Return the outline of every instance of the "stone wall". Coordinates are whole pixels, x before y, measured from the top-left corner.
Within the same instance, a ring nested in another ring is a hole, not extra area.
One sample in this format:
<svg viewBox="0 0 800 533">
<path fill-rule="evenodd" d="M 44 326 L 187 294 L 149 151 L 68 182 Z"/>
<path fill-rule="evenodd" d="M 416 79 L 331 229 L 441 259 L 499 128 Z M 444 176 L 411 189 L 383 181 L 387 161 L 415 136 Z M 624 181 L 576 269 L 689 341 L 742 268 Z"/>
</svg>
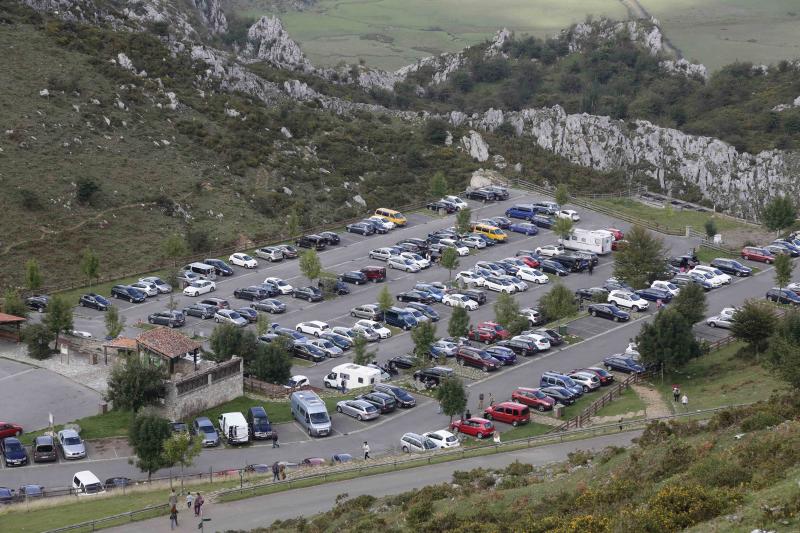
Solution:
<svg viewBox="0 0 800 533">
<path fill-rule="evenodd" d="M 244 394 L 243 381 L 243 370 L 242 359 L 235 357 L 231 360 L 186 376 L 176 377 L 166 383 L 167 394 L 162 408 L 163 415 L 171 420 L 185 420 L 202 411 L 232 400 Z"/>
</svg>

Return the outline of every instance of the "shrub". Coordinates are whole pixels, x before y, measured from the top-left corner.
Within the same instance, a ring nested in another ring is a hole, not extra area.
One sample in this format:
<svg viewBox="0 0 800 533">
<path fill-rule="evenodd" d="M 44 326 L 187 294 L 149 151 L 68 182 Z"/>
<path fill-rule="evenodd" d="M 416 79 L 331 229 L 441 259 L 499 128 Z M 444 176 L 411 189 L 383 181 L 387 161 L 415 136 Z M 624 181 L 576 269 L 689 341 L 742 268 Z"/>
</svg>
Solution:
<svg viewBox="0 0 800 533">
<path fill-rule="evenodd" d="M 576 450 L 578 451 L 568 453 L 568 461 L 570 465 L 575 466 L 585 466 L 591 461 L 593 457 L 593 453 L 589 451 L 581 450 Z"/>
<path fill-rule="evenodd" d="M 734 487 L 749 482 L 751 478 L 751 474 L 744 468 L 732 457 L 728 454 L 723 455 L 714 455 L 692 465 L 687 474 L 697 483 L 712 487 Z"/>
<path fill-rule="evenodd" d="M 768 428 L 777 425 L 783 421 L 783 418 L 773 412 L 769 412 L 759 411 L 741 421 L 741 427 L 742 431 L 749 432 Z"/>
<path fill-rule="evenodd" d="M 533 465 L 526 463 L 522 463 L 516 460 L 507 466 L 502 472 L 505 476 L 524 476 L 530 474 L 534 469 Z"/>
<path fill-rule="evenodd" d="M 669 485 L 661 489 L 658 493 L 648 500 L 647 505 L 636 511 L 638 530 L 650 532 L 678 531 L 720 515 L 738 502 L 740 498 L 734 493 L 726 489 L 709 490 L 702 486 L 694 484 L 683 484 L 679 485 Z"/>
<path fill-rule="evenodd" d="M 406 521 L 412 526 L 421 527 L 432 517 L 433 511 L 433 502 L 429 500 L 423 500 L 415 503 L 408 510 L 406 516 Z"/>
</svg>

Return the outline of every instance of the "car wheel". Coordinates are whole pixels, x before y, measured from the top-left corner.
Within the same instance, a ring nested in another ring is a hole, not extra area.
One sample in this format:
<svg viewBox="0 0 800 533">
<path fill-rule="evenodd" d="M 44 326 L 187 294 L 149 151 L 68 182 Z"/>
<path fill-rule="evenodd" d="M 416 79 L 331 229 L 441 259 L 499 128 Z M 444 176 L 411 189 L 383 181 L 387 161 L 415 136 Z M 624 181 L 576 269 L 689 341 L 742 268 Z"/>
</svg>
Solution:
<svg viewBox="0 0 800 533">
<path fill-rule="evenodd" d="M 476 435 L 477 438 L 479 439 L 483 439 L 484 436 L 482 432 L 478 432 Z"/>
<path fill-rule="evenodd" d="M 612 371 L 612 367 L 609 365 L 605 365 L 605 366 L 608 371 Z"/>
<path fill-rule="evenodd" d="M 772 261 L 768 259 L 769 260 L 767 260 L 764 262 L 768 265 L 772 263 Z"/>
<path fill-rule="evenodd" d="M 356 417 L 358 421 L 363 421 L 363 419 L 362 415 L 358 414 Z"/>
<path fill-rule="evenodd" d="M 709 322 L 708 325 L 713 328 L 715 328 L 716 327 L 716 323 L 714 322 Z"/>
<path fill-rule="evenodd" d="M 407 446 L 403 446 L 402 449 L 403 452 L 406 453 L 410 453 L 409 448 Z"/>
<path fill-rule="evenodd" d="M 620 318 L 616 316 L 614 316 L 612 320 L 615 322 L 619 322 L 620 320 Z"/>
<path fill-rule="evenodd" d="M 542 412 L 546 411 L 545 410 L 545 406 L 541 405 L 540 405 L 536 407 L 537 411 Z"/>
<path fill-rule="evenodd" d="M 512 421 L 512 427 L 517 427 L 519 424 L 520 423 L 516 420 Z"/>
<path fill-rule="evenodd" d="M 592 317 L 595 317 L 597 313 L 596 312 L 595 310 L 590 310 L 589 313 Z"/>
<path fill-rule="evenodd" d="M 463 359 L 458 358 L 457 360 L 456 358 L 456 363 L 461 366 L 465 366 L 463 365 L 465 364 Z"/>
<path fill-rule="evenodd" d="M 155 321 L 151 318 L 148 318 L 148 322 L 151 324 L 155 323 L 153 322 Z"/>
<path fill-rule="evenodd" d="M 337 406 L 336 409 L 338 413 L 342 413 L 342 408 L 339 406 Z"/>
<path fill-rule="evenodd" d="M 588 393 L 589 392 L 589 388 L 587 386 L 583 386 L 583 389 L 584 393 Z"/>
</svg>

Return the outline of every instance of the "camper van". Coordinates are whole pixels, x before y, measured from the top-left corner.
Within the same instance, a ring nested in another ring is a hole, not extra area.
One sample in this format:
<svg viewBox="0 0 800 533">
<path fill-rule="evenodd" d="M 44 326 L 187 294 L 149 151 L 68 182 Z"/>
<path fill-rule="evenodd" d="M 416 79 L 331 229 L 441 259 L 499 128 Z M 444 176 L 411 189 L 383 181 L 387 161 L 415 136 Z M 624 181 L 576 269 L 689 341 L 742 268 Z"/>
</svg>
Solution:
<svg viewBox="0 0 800 533">
<path fill-rule="evenodd" d="M 568 249 L 592 252 L 598 254 L 606 254 L 612 252 L 612 245 L 614 238 L 610 232 L 603 230 L 587 230 L 575 228 L 567 239 L 561 238 L 559 240 L 563 247 Z"/>
<path fill-rule="evenodd" d="M 221 435 L 227 440 L 228 444 L 246 444 L 249 440 L 249 429 L 247 421 L 242 413 L 238 412 L 222 413 L 219 418 L 219 427 Z"/>
<path fill-rule="evenodd" d="M 317 394 L 312 391 L 298 391 L 293 393 L 290 398 L 291 410 L 293 416 L 300 425 L 305 428 L 310 436 L 320 437 L 329 435 L 332 431 L 331 422 L 325 403 L 321 400 Z"/>
<path fill-rule="evenodd" d="M 216 279 L 216 268 L 212 265 L 207 264 L 200 262 L 194 262 L 184 266 L 183 269 L 186 272 L 191 272 L 199 275 L 208 280 L 212 280 Z"/>
<path fill-rule="evenodd" d="M 336 366 L 332 370 L 324 379 L 324 383 L 327 388 L 340 388 L 343 383 L 346 389 L 352 389 L 374 385 L 382 381 L 382 373 L 380 369 L 349 363 Z"/>
</svg>

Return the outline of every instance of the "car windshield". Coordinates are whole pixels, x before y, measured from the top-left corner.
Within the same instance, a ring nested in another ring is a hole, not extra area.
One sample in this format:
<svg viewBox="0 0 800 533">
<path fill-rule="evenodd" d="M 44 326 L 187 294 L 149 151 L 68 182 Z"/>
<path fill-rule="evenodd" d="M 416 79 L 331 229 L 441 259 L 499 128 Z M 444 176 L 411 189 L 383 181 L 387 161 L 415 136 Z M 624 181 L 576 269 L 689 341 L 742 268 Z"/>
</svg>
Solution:
<svg viewBox="0 0 800 533">
<path fill-rule="evenodd" d="M 310 419 L 312 423 L 325 423 L 329 422 L 329 418 L 327 413 L 322 412 L 310 413 Z"/>
<path fill-rule="evenodd" d="M 210 425 L 204 425 L 199 427 L 200 431 L 206 434 L 211 434 L 215 433 L 215 429 Z"/>
<path fill-rule="evenodd" d="M 5 445 L 6 450 L 9 452 L 18 452 L 22 451 L 22 447 L 21 447 L 20 443 L 14 442 L 10 442 Z"/>
<path fill-rule="evenodd" d="M 101 484 L 99 483 L 93 483 L 85 486 L 85 492 L 88 493 L 94 493 L 101 492 L 103 489 Z"/>
<path fill-rule="evenodd" d="M 37 451 L 45 453 L 48 453 L 53 451 L 53 447 L 52 446 L 48 444 L 49 445 L 40 445 L 37 447 Z"/>
<path fill-rule="evenodd" d="M 435 449 L 437 448 L 437 446 L 430 438 L 426 438 L 423 443 L 424 447 L 426 450 Z"/>
<path fill-rule="evenodd" d="M 81 444 L 81 441 L 79 437 L 66 437 L 64 440 L 64 444 L 67 445 L 77 445 Z"/>
<path fill-rule="evenodd" d="M 242 318 L 240 314 L 234 311 L 229 312 L 229 316 L 230 318 L 235 320 L 236 319 Z"/>
</svg>

